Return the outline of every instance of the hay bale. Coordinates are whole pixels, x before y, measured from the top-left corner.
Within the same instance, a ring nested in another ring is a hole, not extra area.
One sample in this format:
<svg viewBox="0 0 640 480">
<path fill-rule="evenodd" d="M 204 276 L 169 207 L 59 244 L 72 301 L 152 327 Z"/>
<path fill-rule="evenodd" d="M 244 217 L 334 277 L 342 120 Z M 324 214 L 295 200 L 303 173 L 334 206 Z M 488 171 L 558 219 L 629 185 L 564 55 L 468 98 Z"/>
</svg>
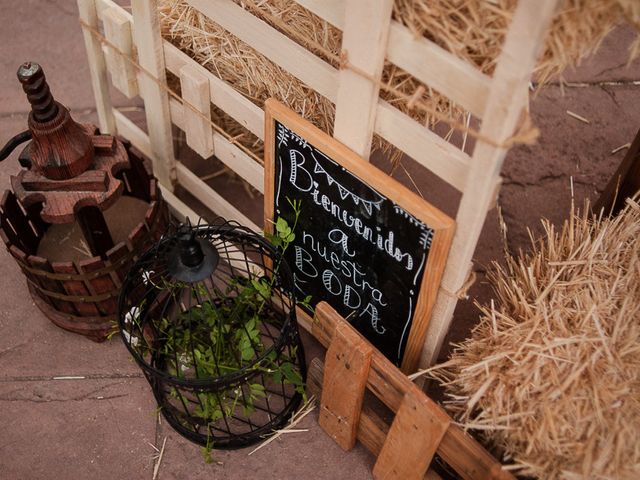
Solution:
<svg viewBox="0 0 640 480">
<path fill-rule="evenodd" d="M 335 108 L 333 104 L 193 8 L 184 0 L 159 0 L 159 6 L 163 35 L 177 46 L 262 108 L 266 98 L 275 97 L 328 133 L 332 133 Z M 475 64 L 483 73 L 492 74 L 517 0 L 394 0 L 393 17 L 419 36 L 424 36 L 461 58 Z M 538 69 L 538 81 L 545 82 L 568 66 L 578 64 L 582 57 L 594 51 L 607 33 L 625 17 L 640 29 L 640 8 L 636 0 L 565 0 L 553 23 Z M 335 67 L 339 67 L 342 34 L 339 30 L 296 3 L 288 0 L 232 0 Z M 381 97 L 417 121 L 431 128 L 438 123 L 433 111 L 458 123 L 466 112 L 448 99 L 389 62 L 384 63 Z M 393 147 L 376 136 L 372 146 L 389 153 Z M 219 118 L 221 128 L 234 126 Z M 637 54 L 639 41 L 632 52 Z"/>
<path fill-rule="evenodd" d="M 497 267 L 491 277 L 497 299 L 482 307 L 482 317 L 470 338 L 457 347 L 449 361 L 431 370 L 430 375 L 444 384 L 449 398 L 446 407 L 464 427 L 476 430 L 492 445 L 502 451 L 520 473 L 544 479 L 640 479 L 640 320 L 640 197 L 628 201 L 622 213 L 614 218 L 595 219 L 586 214 L 573 214 L 558 233 L 550 223 L 545 223 L 546 236 L 534 243 L 532 251 L 517 258 L 507 256 L 506 267 Z"/>
<path fill-rule="evenodd" d="M 441 0 L 394 0 L 394 17 L 409 28 L 416 36 L 424 36 L 455 55 L 475 65 L 486 74 L 492 74 L 513 14 L 517 4 L 517 0 L 475 0 L 471 1 Z M 536 80 L 543 84 L 556 77 L 569 66 L 577 66 L 583 58 L 594 53 L 606 35 L 616 26 L 626 19 L 640 31 L 640 6 L 636 0 L 564 0 L 554 18 L 545 42 L 545 46 L 536 70 Z M 640 43 L 640 35 L 630 48 L 630 60 L 637 56 Z"/>
</svg>

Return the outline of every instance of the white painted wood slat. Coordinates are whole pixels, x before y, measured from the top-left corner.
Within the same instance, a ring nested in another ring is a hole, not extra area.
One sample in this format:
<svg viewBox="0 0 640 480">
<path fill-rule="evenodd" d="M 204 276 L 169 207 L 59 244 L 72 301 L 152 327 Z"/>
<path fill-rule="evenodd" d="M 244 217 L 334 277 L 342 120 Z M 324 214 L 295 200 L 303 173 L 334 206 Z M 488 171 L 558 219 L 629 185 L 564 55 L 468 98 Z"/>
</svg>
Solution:
<svg viewBox="0 0 640 480">
<path fill-rule="evenodd" d="M 464 189 L 470 163 L 470 157 L 464 152 L 381 99 L 378 105 L 375 127 L 375 131 L 382 137 L 399 148 L 417 162 L 437 175 L 460 191 Z"/>
<path fill-rule="evenodd" d="M 106 63 L 99 39 L 95 37 L 91 31 L 83 27 L 83 36 L 87 53 L 92 88 L 96 102 L 96 106 L 99 122 L 99 126 L 102 133 L 107 134 L 116 134 L 116 129 L 115 120 L 113 115 L 111 97 L 110 98 L 108 76 Z M 98 17 L 95 0 L 77 0 L 79 15 L 80 20 L 84 22 L 90 27 L 98 30 Z"/>
<path fill-rule="evenodd" d="M 175 161 L 173 149 L 173 141 L 169 114 L 168 93 L 157 82 L 166 82 L 166 78 L 163 47 L 160 31 L 157 6 L 157 0 L 132 0 L 132 14 L 135 25 L 133 32 L 134 41 L 138 52 L 138 62 L 144 70 L 155 78 L 145 74 L 139 75 L 139 88 L 145 100 L 145 111 L 152 152 L 153 171 L 159 182 L 167 188 L 171 190 L 175 176 Z"/>
<path fill-rule="evenodd" d="M 259 227 L 222 196 L 209 186 L 184 165 L 177 161 L 176 168 L 178 182 L 189 192 L 213 212 L 228 220 L 234 220 L 247 227 L 257 232 L 261 230 Z"/>
<path fill-rule="evenodd" d="M 132 145 L 138 149 L 144 155 L 151 159 L 153 154 L 149 137 L 145 132 L 122 113 L 114 109 L 114 115 L 117 128 L 119 134 L 130 141 Z"/>
<path fill-rule="evenodd" d="M 264 168 L 242 150 L 235 145 L 229 142 L 224 136 L 217 132 L 213 132 L 213 138 L 214 148 L 217 158 L 248 182 L 252 186 L 261 193 L 264 193 Z M 172 99 L 170 103 L 172 121 L 179 129 L 184 130 L 183 111 L 186 109 L 178 100 Z"/>
<path fill-rule="evenodd" d="M 198 71 L 193 64 L 187 64 L 180 68 L 180 82 L 182 95 L 182 99 L 197 110 L 189 108 L 183 110 L 183 129 L 186 134 L 186 142 L 194 151 L 204 158 L 210 157 L 214 152 L 212 135 L 210 91 L 208 79 Z"/>
<path fill-rule="evenodd" d="M 371 3 L 358 0 L 347 0 L 345 12 L 345 29 L 342 42 L 342 53 L 355 68 L 367 74 L 368 78 L 348 68 L 339 71 L 339 84 L 336 103 L 336 112 L 333 136 L 362 157 L 368 160 L 370 153 L 381 78 L 384 61 L 393 0 L 379 0 Z"/>
<path fill-rule="evenodd" d="M 111 7 L 103 12 L 102 16 L 105 38 L 118 48 L 119 52 L 115 51 L 110 47 L 105 45 L 105 55 L 108 69 L 111 75 L 113 85 L 117 88 L 128 98 L 132 98 L 138 94 L 137 77 L 136 79 L 137 70 L 134 65 L 124 57 L 133 57 L 131 22 L 130 16 L 124 14 L 123 10 L 118 7 Z"/>
<path fill-rule="evenodd" d="M 496 146 L 502 144 L 514 133 L 526 105 L 526 97 L 521 94 L 527 86 L 543 43 L 546 32 L 558 4 L 558 0 L 540 0 L 534 3 L 524 0 L 519 2 L 507 35 L 503 49 L 499 57 L 480 132 L 483 138 L 491 139 L 493 144 L 478 140 L 473 156 L 456 219 L 457 226 L 446 268 L 443 274 L 440 291 L 435 304 L 433 317 L 429 325 L 421 360 L 421 367 L 432 365 L 436 360 L 451 322 L 457 301 L 455 294 L 465 283 L 470 264 L 486 217 L 486 211 L 495 194 L 496 183 L 500 180 L 501 167 L 508 148 Z"/>
<path fill-rule="evenodd" d="M 165 40 L 163 43 L 165 54 L 166 67 L 173 74 L 179 76 L 180 69 L 186 65 L 193 65 L 196 70 L 202 75 L 208 79 L 210 87 L 210 96 L 211 102 L 223 110 L 243 126 L 245 127 L 260 139 L 264 138 L 264 113 L 262 109 L 254 104 L 224 81 L 220 79 L 203 67 L 194 62 L 190 57 Z"/>
<path fill-rule="evenodd" d="M 488 95 L 491 78 L 479 71 L 476 67 L 448 52 L 434 43 L 423 38 L 417 38 L 403 25 L 396 21 L 391 21 L 389 32 L 386 56 L 389 61 L 410 73 L 425 84 L 430 86 L 479 118 L 482 116 Z M 301 5 L 339 29 L 345 31 L 351 28 L 346 25 L 345 0 L 295 0 Z"/>
<path fill-rule="evenodd" d="M 335 102 L 337 94 L 337 75 L 338 71 L 329 64 L 302 47 L 286 36 L 234 3 L 230 0 L 218 0 L 214 2 L 207 0 L 189 0 L 187 2 L 234 35 L 283 68 L 328 99 Z"/>
</svg>

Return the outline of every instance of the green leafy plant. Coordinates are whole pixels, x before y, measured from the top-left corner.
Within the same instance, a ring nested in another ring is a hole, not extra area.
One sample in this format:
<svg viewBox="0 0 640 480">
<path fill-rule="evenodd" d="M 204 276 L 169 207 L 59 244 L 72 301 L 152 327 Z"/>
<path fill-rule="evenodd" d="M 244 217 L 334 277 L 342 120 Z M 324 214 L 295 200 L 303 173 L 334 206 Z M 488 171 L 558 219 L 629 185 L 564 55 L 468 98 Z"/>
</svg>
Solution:
<svg viewBox="0 0 640 480">
<path fill-rule="evenodd" d="M 295 238 L 294 232 L 300 213 L 300 202 L 290 201 L 295 213 L 295 220 L 292 227 L 281 217 L 275 222 L 274 235 L 266 235 L 278 251 L 271 275 L 258 278 L 235 277 L 228 281 L 223 290 L 211 285 L 196 284 L 192 286 L 162 278 L 154 280 L 148 275 L 147 280 L 156 288 L 169 292 L 175 305 L 185 304 L 181 295 L 185 287 L 190 289 L 195 306 L 184 310 L 172 319 L 163 316 L 150 340 L 142 336 L 141 341 L 151 342 L 143 347 L 146 352 L 154 352 L 166 372 L 179 379 L 197 379 L 218 378 L 243 369 L 247 370 L 245 380 L 223 390 L 204 390 L 173 387 L 168 393 L 175 405 L 190 413 L 190 418 L 184 422 L 199 422 L 207 431 L 207 443 L 202 450 L 205 461 L 210 462 L 213 439 L 210 432 L 215 423 L 241 415 L 247 418 L 256 411 L 256 403 L 270 395 L 265 385 L 289 385 L 306 400 L 303 379 L 297 367 L 297 352 L 295 347 L 286 347 L 280 353 L 271 348 L 270 342 L 264 343 L 263 332 L 276 315 L 271 299 L 274 292 L 277 275 L 284 253 Z M 140 309 L 130 312 L 128 321 L 136 323 Z M 299 303 L 309 307 L 310 296 Z"/>
</svg>

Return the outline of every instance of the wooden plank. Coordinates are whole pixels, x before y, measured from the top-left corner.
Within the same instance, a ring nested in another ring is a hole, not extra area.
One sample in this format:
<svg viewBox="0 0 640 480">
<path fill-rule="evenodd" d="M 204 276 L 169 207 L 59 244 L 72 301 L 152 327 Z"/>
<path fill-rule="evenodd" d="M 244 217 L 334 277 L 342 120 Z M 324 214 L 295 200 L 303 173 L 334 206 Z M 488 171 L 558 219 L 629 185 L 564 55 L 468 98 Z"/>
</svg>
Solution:
<svg viewBox="0 0 640 480">
<path fill-rule="evenodd" d="M 491 78 L 472 65 L 424 38 L 417 38 L 404 26 L 396 21 L 391 21 L 386 54 L 388 60 L 406 71 L 479 117 L 483 114 L 489 92 Z M 349 17 L 345 15 L 345 0 L 295 0 L 301 5 L 339 29 L 347 32 L 346 23 Z"/>
<path fill-rule="evenodd" d="M 261 193 L 264 193 L 264 168 L 245 152 L 235 145 L 231 143 L 221 134 L 217 132 L 213 132 L 213 143 L 216 157 L 240 176 Z M 183 113 L 185 108 L 177 99 L 171 99 L 170 105 L 172 121 L 179 129 L 184 130 L 184 124 Z"/>
<path fill-rule="evenodd" d="M 26 273 L 27 278 L 34 280 L 34 283 L 46 290 L 52 292 L 65 294 L 65 291 L 63 286 L 64 282 L 45 277 L 41 275 L 34 275 L 30 273 Z M 50 297 L 45 294 L 39 295 L 48 303 L 52 305 L 57 311 L 73 315 L 77 312 L 73 304 L 67 301 Z M 26 262 L 32 267 L 45 272 L 54 272 L 50 263 L 46 258 L 34 255 L 31 255 L 26 258 Z"/>
<path fill-rule="evenodd" d="M 115 109 L 114 111 L 114 115 L 118 132 L 125 138 L 143 154 L 151 159 L 153 153 L 148 135 L 139 127 L 123 114 Z"/>
<path fill-rule="evenodd" d="M 84 239 L 93 256 L 100 256 L 105 255 L 108 250 L 113 248 L 114 244 L 111 233 L 100 208 L 94 205 L 87 205 L 78 209 L 75 213 L 75 217 L 80 227 Z"/>
<path fill-rule="evenodd" d="M 100 41 L 96 38 L 92 32 L 83 27 L 83 36 L 87 53 L 91 82 L 94 94 L 101 133 L 106 134 L 116 134 L 116 129 L 111 100 L 109 92 L 109 84 L 107 70 L 105 60 Z M 98 19 L 95 0 L 77 0 L 80 21 L 81 20 L 94 29 L 99 30 Z"/>
<path fill-rule="evenodd" d="M 200 179 L 184 165 L 178 162 L 176 165 L 178 182 L 209 209 L 228 220 L 234 220 L 256 232 L 261 230 L 258 226 L 224 198 Z"/>
<path fill-rule="evenodd" d="M 378 456 L 383 447 L 385 439 L 390 429 L 389 425 L 369 406 L 365 402 L 362 407 L 360 418 L 358 425 L 357 438 L 374 456 Z M 324 363 L 317 357 L 310 362 L 307 378 L 307 387 L 308 395 L 313 395 L 319 398 L 322 393 L 322 385 L 324 377 Z M 441 477 L 431 470 L 428 470 L 424 478 L 426 480 L 437 480 Z"/>
<path fill-rule="evenodd" d="M 373 475 L 375 479 L 395 479 L 418 480 L 422 479 L 426 473 L 430 463 L 450 423 L 450 418 L 443 412 L 431 409 L 429 404 L 425 402 L 426 396 L 415 387 L 406 393 L 389 431 L 383 447 L 373 469 Z"/>
<path fill-rule="evenodd" d="M 118 264 L 120 265 L 109 273 L 112 281 L 116 288 L 120 288 L 125 278 L 125 277 L 131 266 L 132 261 L 119 263 L 123 257 L 129 254 L 130 251 L 125 242 L 120 242 L 106 253 L 107 260 L 106 264 L 110 266 L 114 264 Z"/>
<path fill-rule="evenodd" d="M 34 230 L 29 223 L 28 218 L 22 209 L 14 193 L 10 190 L 5 190 L 2 201 L 2 206 L 5 217 L 4 223 L 9 222 L 16 235 L 12 242 L 24 250 L 26 254 L 31 255 L 36 253 L 39 239 Z M 9 227 L 6 232 L 10 232 Z"/>
<path fill-rule="evenodd" d="M 149 203 L 155 200 L 157 193 L 156 186 L 157 180 L 153 178 L 148 170 L 144 160 L 140 155 L 138 149 L 134 147 L 129 147 L 128 151 L 130 162 L 130 169 L 123 173 L 127 179 L 131 194 L 135 197 Z"/>
<path fill-rule="evenodd" d="M 206 0 L 188 0 L 188 3 L 243 41 L 325 97 L 335 103 L 337 94 L 337 70 L 286 36 L 234 3 L 230 0 L 220 0 L 213 2 Z"/>
<path fill-rule="evenodd" d="M 480 133 L 484 137 L 492 140 L 493 144 L 478 140 L 474 152 L 456 219 L 457 227 L 446 268 L 442 278 L 441 287 L 433 312 L 433 317 L 428 327 L 420 365 L 425 367 L 435 362 L 452 320 L 457 298 L 449 293 L 458 291 L 465 283 L 469 266 L 493 195 L 507 148 L 494 146 L 504 144 L 513 134 L 519 123 L 526 104 L 525 92 L 552 17 L 559 0 L 541 0 L 537 2 L 520 1 L 517 7 L 504 44 L 503 50 L 498 59 L 490 93 L 484 113 Z"/>
<path fill-rule="evenodd" d="M 383 100 L 379 100 L 375 126 L 375 132 L 396 146 L 420 164 L 434 173 L 457 189 L 461 190 L 465 187 L 469 167 L 471 160 L 469 155 L 445 140 L 424 126 L 420 124 Z"/>
<path fill-rule="evenodd" d="M 197 63 L 187 55 L 165 40 L 163 43 L 165 54 L 166 66 L 169 71 L 178 76 L 181 68 L 186 65 L 191 65 L 209 81 L 211 102 L 223 110 L 260 139 L 264 137 L 264 113 L 262 109 L 250 101 L 231 86 Z"/>
<path fill-rule="evenodd" d="M 169 207 L 171 214 L 181 222 L 185 222 L 188 218 L 192 224 L 197 224 L 201 216 L 194 211 L 181 200 L 171 191 L 161 185 L 159 185 L 163 197 Z"/>
<path fill-rule="evenodd" d="M 66 280 L 61 282 L 64 290 L 68 295 L 72 296 L 87 297 L 91 295 L 83 281 L 77 280 Z M 77 300 L 72 303 L 80 316 L 95 316 L 99 315 L 99 311 L 94 303 L 90 302 L 84 302 L 80 300 Z M 78 274 L 80 272 L 72 262 L 53 262 L 52 267 L 53 271 L 57 273 L 63 273 Z"/>
<path fill-rule="evenodd" d="M 346 0 L 344 15 L 344 30 L 342 42 L 342 55 L 346 56 L 349 64 L 366 74 L 368 78 L 350 68 L 340 70 L 338 79 L 339 83 L 336 102 L 336 112 L 333 136 L 362 157 L 368 160 L 371 150 L 371 146 L 382 71 L 384 64 L 393 0 L 385 0 L 374 2 L 364 2 L 360 0 Z"/>
<path fill-rule="evenodd" d="M 213 129 L 211 123 L 211 106 L 209 88 L 209 83 L 206 77 L 199 72 L 192 64 L 188 64 L 181 67 L 179 75 L 183 101 L 191 106 L 183 106 L 183 129 L 186 134 L 186 142 L 194 151 L 204 158 L 207 158 L 214 154 L 213 139 L 212 140 Z M 196 108 L 195 112 L 191 107 Z"/>
<path fill-rule="evenodd" d="M 113 0 L 96 0 L 96 9 L 99 17 L 101 17 L 104 11 L 113 8 L 119 9 L 124 16 L 130 21 L 132 20 L 131 14 L 124 8 Z"/>
<path fill-rule="evenodd" d="M 502 469 L 501 465 L 478 443 L 454 424 L 449 424 L 446 432 L 443 437 L 438 453 L 446 463 L 456 470 L 465 480 L 484 479 L 515 480 L 513 476 L 507 471 Z M 372 354 L 369 375 L 366 388 L 379 398 L 388 408 L 395 412 L 399 409 L 405 394 L 416 386 L 395 367 L 379 351 L 374 350 Z M 320 302 L 316 307 L 316 314 L 311 331 L 313 335 L 320 343 L 326 347 L 330 345 L 337 325 L 345 321 L 327 302 Z M 429 409 L 444 412 L 438 405 L 426 396 Z M 368 437 L 374 436 L 371 442 L 375 445 L 379 434 L 368 432 Z"/>
<path fill-rule="evenodd" d="M 296 2 L 321 18 L 327 21 L 332 25 L 342 30 L 344 29 L 345 13 L 345 0 L 295 0 Z"/>
<path fill-rule="evenodd" d="M 323 392 L 320 404 L 319 425 L 345 450 L 350 450 L 355 445 L 356 437 L 372 353 L 373 347 L 345 323 L 338 326 L 326 356 L 326 368 L 323 383 Z"/>
<path fill-rule="evenodd" d="M 131 25 L 130 16 L 124 14 L 123 9 L 118 7 L 112 7 L 102 13 L 105 38 L 114 45 L 125 55 L 129 57 L 133 57 Z M 111 47 L 107 46 L 105 54 L 106 63 L 111 76 L 113 85 L 117 88 L 128 98 L 132 98 L 138 94 L 137 75 L 137 69 L 118 52 L 114 51 Z"/>
<path fill-rule="evenodd" d="M 145 75 L 139 76 L 139 88 L 145 101 L 145 111 L 151 148 L 154 174 L 166 188 L 172 189 L 175 178 L 175 163 L 171 125 L 169 114 L 168 94 L 157 82 L 166 85 L 165 69 L 162 38 L 160 32 L 157 0 L 132 0 L 132 13 L 135 27 L 133 33 L 134 40 L 138 55 L 138 61 L 142 68 L 154 76 L 155 80 Z"/>
<path fill-rule="evenodd" d="M 117 287 L 108 273 L 97 277 L 86 280 L 87 287 L 93 295 L 98 295 L 116 292 Z M 117 313 L 117 295 L 95 303 L 102 315 L 113 315 Z M 105 267 L 105 262 L 101 259 L 93 258 L 79 262 L 80 271 L 88 274 Z"/>
<path fill-rule="evenodd" d="M 448 52 L 434 43 L 422 37 L 416 37 L 405 26 L 393 20 L 390 27 L 387 55 L 388 60 L 447 97 L 452 101 L 466 109 L 478 118 L 482 118 L 491 86 L 491 78 L 469 63 Z"/>
<path fill-rule="evenodd" d="M 41 239 L 47 229 L 49 225 L 41 219 L 40 212 L 42 211 L 43 205 L 38 203 L 35 203 L 25 208 L 28 217 L 31 224 L 35 228 L 36 236 Z"/>
</svg>

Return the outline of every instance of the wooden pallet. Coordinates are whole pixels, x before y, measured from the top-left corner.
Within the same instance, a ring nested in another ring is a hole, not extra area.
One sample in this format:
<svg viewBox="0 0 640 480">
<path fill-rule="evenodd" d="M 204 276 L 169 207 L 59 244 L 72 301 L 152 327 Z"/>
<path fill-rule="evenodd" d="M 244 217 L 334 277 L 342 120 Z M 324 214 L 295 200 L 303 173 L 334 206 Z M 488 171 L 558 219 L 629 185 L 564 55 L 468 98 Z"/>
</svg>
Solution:
<svg viewBox="0 0 640 480">
<path fill-rule="evenodd" d="M 373 133 L 379 135 L 462 193 L 456 217 L 457 227 L 421 355 L 421 367 L 434 362 L 449 328 L 458 297 L 467 281 L 474 251 L 488 210 L 493 206 L 500 184 L 500 170 L 511 139 L 527 106 L 529 79 L 558 0 L 520 0 L 492 77 L 424 38 L 416 38 L 406 27 L 391 19 L 392 0 L 369 2 L 358 0 L 296 0 L 299 4 L 343 31 L 343 51 L 348 53 L 350 68 L 335 68 L 230 0 L 187 0 L 195 8 L 337 105 L 334 136 L 362 157 L 368 158 Z M 165 198 L 179 216 L 196 215 L 171 193 L 178 183 L 216 213 L 255 229 L 260 229 L 229 201 L 220 196 L 173 156 L 172 125 L 186 132 L 187 143 L 203 155 L 213 154 L 260 192 L 264 192 L 264 167 L 207 122 L 211 103 L 223 110 L 257 137 L 264 139 L 264 111 L 161 37 L 155 0 L 132 0 L 131 14 L 111 0 L 78 0 L 101 131 L 124 136 L 151 158 Z M 480 136 L 471 154 L 457 148 L 379 97 L 379 81 L 385 59 L 393 63 L 464 108 L 481 121 Z M 129 96 L 138 94 L 144 99 L 148 134 L 113 107 L 109 94 L 109 74 L 114 85 Z M 166 88 L 166 70 L 179 77 L 187 98 L 172 99 Z"/>
<path fill-rule="evenodd" d="M 435 453 L 464 479 L 515 479 L 486 450 L 454 424 L 449 416 L 366 340 L 327 303 L 321 302 L 316 309 L 316 320 L 311 333 L 327 348 L 324 367 L 316 358 L 312 363 L 308 378 L 308 387 L 313 394 L 321 393 L 319 424 L 345 450 L 351 449 L 358 440 L 378 458 L 372 471 L 375 479 L 423 479 L 427 474 L 432 459 Z M 396 415 L 390 426 L 371 408 L 363 405 L 365 389 L 369 390 Z"/>
</svg>

